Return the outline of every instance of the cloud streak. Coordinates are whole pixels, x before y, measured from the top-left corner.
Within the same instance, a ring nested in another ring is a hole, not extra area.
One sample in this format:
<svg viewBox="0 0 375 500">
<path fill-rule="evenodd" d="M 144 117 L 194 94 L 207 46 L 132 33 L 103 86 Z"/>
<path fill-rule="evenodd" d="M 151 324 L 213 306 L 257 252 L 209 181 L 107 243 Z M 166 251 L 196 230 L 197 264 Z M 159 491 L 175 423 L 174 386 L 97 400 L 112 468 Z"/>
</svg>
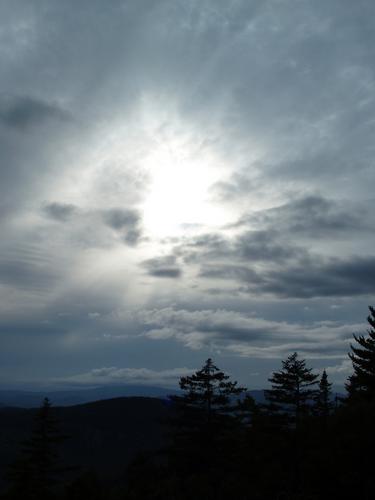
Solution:
<svg viewBox="0 0 375 500">
<path fill-rule="evenodd" d="M 309 325 L 298 323 L 272 321 L 231 310 L 189 310 L 165 308 L 164 309 L 143 311 L 138 316 L 139 321 L 147 327 L 143 334 L 147 337 L 156 340 L 175 339 L 193 349 L 200 349 L 205 345 L 210 345 L 217 350 L 225 350 L 245 357 L 256 358 L 280 358 L 296 350 L 310 358 L 318 358 L 325 357 L 329 358 L 342 357 L 347 349 L 348 340 L 351 336 L 353 329 L 360 325 L 344 325 L 332 322 L 317 322 Z"/>
<path fill-rule="evenodd" d="M 146 368 L 128 368 L 108 367 L 94 368 L 88 372 L 70 376 L 56 381 L 56 382 L 81 386 L 102 385 L 109 385 L 130 384 L 167 387 L 176 387 L 180 377 L 190 374 L 194 371 L 192 368 L 175 368 L 164 370 L 153 370 Z"/>
</svg>

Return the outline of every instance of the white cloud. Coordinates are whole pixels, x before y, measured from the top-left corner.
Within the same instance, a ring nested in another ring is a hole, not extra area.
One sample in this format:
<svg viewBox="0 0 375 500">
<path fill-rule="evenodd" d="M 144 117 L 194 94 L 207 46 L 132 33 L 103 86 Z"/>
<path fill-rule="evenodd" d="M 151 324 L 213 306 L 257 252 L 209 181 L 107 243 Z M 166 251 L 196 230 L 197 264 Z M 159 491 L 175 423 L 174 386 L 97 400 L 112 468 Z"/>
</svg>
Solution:
<svg viewBox="0 0 375 500">
<path fill-rule="evenodd" d="M 342 352 L 349 349 L 349 341 L 353 331 L 361 329 L 361 325 L 357 324 L 348 325 L 330 321 L 322 321 L 311 324 L 294 323 L 283 321 L 272 321 L 235 311 L 221 309 L 215 310 L 188 310 L 168 307 L 161 309 L 139 311 L 136 317 L 140 324 L 147 327 L 142 334 L 146 337 L 157 340 L 165 340 L 174 339 L 193 349 L 201 349 L 205 346 L 210 346 L 218 350 L 224 350 L 244 357 L 259 358 L 278 358 L 283 357 L 293 351 L 297 351 L 302 355 L 310 358 L 331 359 L 342 357 Z"/>
<path fill-rule="evenodd" d="M 108 367 L 94 368 L 88 372 L 54 380 L 60 383 L 82 385 L 94 385 L 127 384 L 165 386 L 176 386 L 180 377 L 193 373 L 196 370 L 189 368 L 175 368 L 163 370 L 154 370 L 146 368 L 128 368 Z"/>
</svg>

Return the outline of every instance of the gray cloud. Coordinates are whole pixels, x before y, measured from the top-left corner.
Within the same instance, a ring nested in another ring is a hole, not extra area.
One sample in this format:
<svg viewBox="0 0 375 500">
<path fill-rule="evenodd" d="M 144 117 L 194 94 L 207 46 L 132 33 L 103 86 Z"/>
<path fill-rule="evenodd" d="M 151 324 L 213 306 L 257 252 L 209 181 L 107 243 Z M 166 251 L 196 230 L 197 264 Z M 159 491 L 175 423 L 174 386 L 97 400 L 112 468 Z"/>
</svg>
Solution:
<svg viewBox="0 0 375 500">
<path fill-rule="evenodd" d="M 330 296 L 335 297 L 348 297 L 358 295 L 372 295 L 375 291 L 374 281 L 375 275 L 375 258 L 371 257 L 354 257 L 345 260 L 333 259 L 327 262 L 315 262 L 305 265 L 302 263 L 298 266 L 276 271 L 265 275 L 265 278 L 261 287 L 263 291 L 286 297 L 306 298 Z"/>
<path fill-rule="evenodd" d="M 235 172 L 230 176 L 228 180 L 215 182 L 210 188 L 210 194 L 214 200 L 220 203 L 232 203 L 244 199 L 248 199 L 249 195 L 260 189 L 259 184 L 256 179 L 251 178 L 251 174 L 249 174 L 249 168 L 248 164 L 247 167 L 240 171 Z"/>
<path fill-rule="evenodd" d="M 367 205 L 355 204 L 347 200 L 332 200 L 319 195 L 307 195 L 277 207 L 254 213 L 242 219 L 238 224 L 254 224 L 258 226 L 294 234 L 304 234 L 313 238 L 325 236 L 331 238 L 337 235 L 346 235 L 350 238 L 356 233 L 370 230 L 373 224 L 373 216 L 367 209 Z"/>
<path fill-rule="evenodd" d="M 28 290 L 37 294 L 41 292 L 46 292 L 52 288 L 56 283 L 59 273 L 54 267 L 52 261 L 47 253 L 39 250 L 36 246 L 26 245 L 20 248 L 3 246 L 0 250 L 0 285 L 12 288 L 16 288 Z"/>
<path fill-rule="evenodd" d="M 185 262 L 192 263 L 223 261 L 229 260 L 232 262 L 249 262 L 258 261 L 279 262 L 304 256 L 308 253 L 304 249 L 296 245 L 291 245 L 282 233 L 272 229 L 269 230 L 263 230 L 245 231 L 235 237 L 227 238 L 225 236 L 216 234 L 207 234 L 196 237 L 183 239 L 181 244 L 176 246 L 174 250 L 175 254 L 184 258 Z"/>
<path fill-rule="evenodd" d="M 175 255 L 168 255 L 170 256 L 158 257 L 154 258 L 145 260 L 141 264 L 147 271 L 147 273 L 151 276 L 159 278 L 177 278 L 181 277 L 182 273 L 182 269 L 178 266 Z"/>
<path fill-rule="evenodd" d="M 58 106 L 29 96 L 18 96 L 4 95 L 0 97 L 0 123 L 7 126 L 22 130 L 32 126 L 42 124 L 49 120 L 66 120 L 69 115 Z"/>
<path fill-rule="evenodd" d="M 235 249 L 236 254 L 243 260 L 252 261 L 256 260 L 276 262 L 281 262 L 293 258 L 300 258 L 306 254 L 305 250 L 297 246 L 293 246 L 287 243 L 285 236 L 278 232 L 270 230 L 271 231 L 249 231 L 239 236 L 236 242 Z"/>
<path fill-rule="evenodd" d="M 108 225 L 110 227 L 116 230 L 121 230 L 130 226 L 134 226 L 138 224 L 140 218 L 139 213 L 133 210 L 125 210 L 116 208 L 118 209 L 111 209 L 103 213 L 105 221 Z"/>
<path fill-rule="evenodd" d="M 16 259 L 4 260 L 6 259 L 0 261 L 0 283 L 3 284 L 23 288 L 25 288 L 37 291 L 41 289 L 48 288 L 56 281 L 56 276 L 49 270 L 44 269 L 34 263 L 28 262 L 23 262 Z"/>
<path fill-rule="evenodd" d="M 272 270 L 257 270 L 238 265 L 208 266 L 202 269 L 201 276 L 214 279 L 237 280 L 247 284 L 247 290 L 251 293 L 261 293 L 270 294 L 281 297 L 298 298 L 331 297 L 347 297 L 359 295 L 372 295 L 375 291 L 374 281 L 375 273 L 375 259 L 371 257 L 354 257 L 346 260 L 334 259 L 326 261 L 319 258 L 304 260 L 297 265 L 293 264 Z"/>
<path fill-rule="evenodd" d="M 103 217 L 105 222 L 109 227 L 122 234 L 123 241 L 132 247 L 137 244 L 141 236 L 141 229 L 140 225 L 141 221 L 141 217 L 138 211 L 133 209 L 126 209 L 115 208 L 103 211 Z"/>
<path fill-rule="evenodd" d="M 42 208 L 44 213 L 49 217 L 58 221 L 66 222 L 77 210 L 77 207 L 72 204 L 53 202 L 45 204 Z"/>
<path fill-rule="evenodd" d="M 190 263 L 198 262 L 204 259 L 216 259 L 222 257 L 226 257 L 233 251 L 231 243 L 223 236 L 219 234 L 204 234 L 196 237 L 188 238 L 184 238 L 179 244 L 175 245 L 174 252 L 176 255 L 183 258 L 185 262 Z"/>
</svg>

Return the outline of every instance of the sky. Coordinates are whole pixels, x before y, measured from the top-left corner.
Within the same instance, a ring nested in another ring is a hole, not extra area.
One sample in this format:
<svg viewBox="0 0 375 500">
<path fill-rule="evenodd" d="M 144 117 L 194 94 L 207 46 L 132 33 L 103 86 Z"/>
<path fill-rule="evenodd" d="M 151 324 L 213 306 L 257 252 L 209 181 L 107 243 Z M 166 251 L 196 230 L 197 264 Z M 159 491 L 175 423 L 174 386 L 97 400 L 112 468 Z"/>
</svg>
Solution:
<svg viewBox="0 0 375 500">
<path fill-rule="evenodd" d="M 79 387 L 132 383 L 176 387 L 179 377 L 199 369 L 208 357 L 233 378 L 252 389 L 267 387 L 270 376 L 294 350 L 318 373 L 326 368 L 331 381 L 342 386 L 352 369 L 348 354 L 353 333 L 366 333 L 367 306 L 375 303 L 374 163 L 375 143 L 375 3 L 371 0 L 106 0 L 1 0 L 0 13 L 0 387 Z"/>
</svg>

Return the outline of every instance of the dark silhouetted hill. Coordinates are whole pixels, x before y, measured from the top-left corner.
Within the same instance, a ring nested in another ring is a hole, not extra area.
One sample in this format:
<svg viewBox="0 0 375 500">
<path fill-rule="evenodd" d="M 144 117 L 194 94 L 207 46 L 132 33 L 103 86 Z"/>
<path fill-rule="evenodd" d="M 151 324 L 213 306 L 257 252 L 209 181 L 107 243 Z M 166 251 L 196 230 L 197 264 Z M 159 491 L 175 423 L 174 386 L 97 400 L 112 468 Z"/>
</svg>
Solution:
<svg viewBox="0 0 375 500">
<path fill-rule="evenodd" d="M 125 470 L 127 464 L 140 452 L 157 450 L 163 445 L 164 426 L 162 422 L 167 416 L 170 410 L 165 400 L 153 398 L 131 397 L 113 399 L 69 407 L 58 407 L 54 408 L 56 418 L 61 422 L 59 426 L 62 432 L 70 437 L 62 446 L 60 455 L 66 465 L 89 467 L 108 477 L 115 476 Z M 29 437 L 31 430 L 36 409 L 7 408 L 0 408 L 0 467 L 2 471 L 16 457 L 20 442 Z"/>
</svg>

